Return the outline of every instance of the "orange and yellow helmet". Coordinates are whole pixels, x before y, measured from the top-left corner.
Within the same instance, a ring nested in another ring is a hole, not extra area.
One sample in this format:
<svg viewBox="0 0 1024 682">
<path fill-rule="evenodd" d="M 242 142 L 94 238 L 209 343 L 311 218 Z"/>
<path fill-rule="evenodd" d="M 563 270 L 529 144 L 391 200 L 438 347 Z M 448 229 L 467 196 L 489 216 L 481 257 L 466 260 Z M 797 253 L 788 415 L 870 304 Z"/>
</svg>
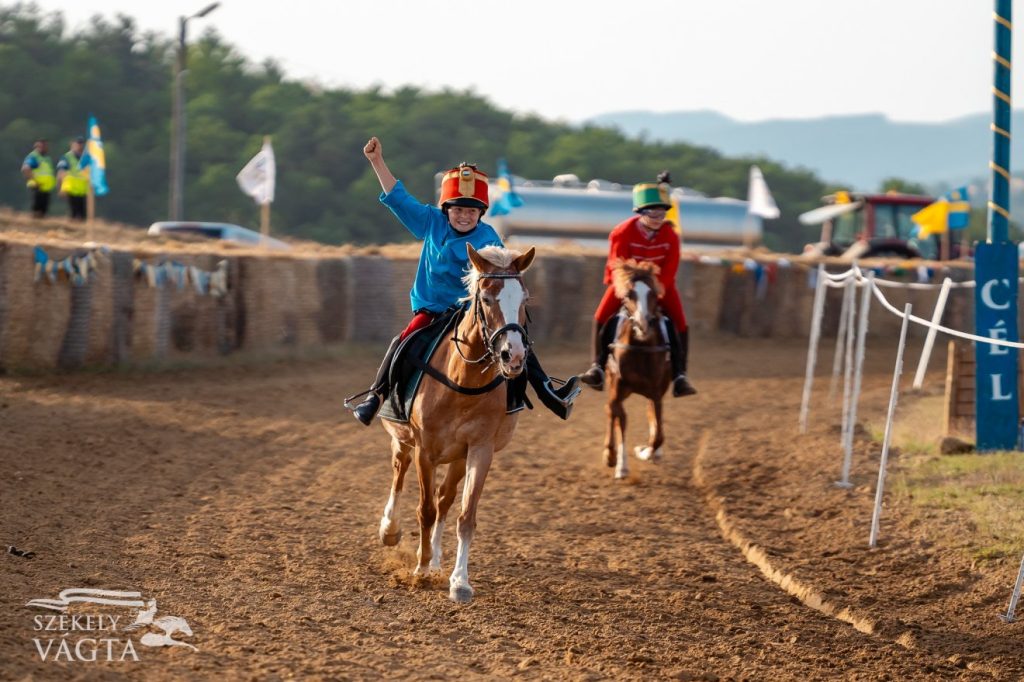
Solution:
<svg viewBox="0 0 1024 682">
<path fill-rule="evenodd" d="M 444 211 L 451 206 L 463 206 L 479 208 L 484 212 L 489 207 L 488 186 L 488 176 L 477 169 L 475 165 L 462 163 L 457 167 L 446 171 L 441 182 L 439 205 Z"/>
</svg>

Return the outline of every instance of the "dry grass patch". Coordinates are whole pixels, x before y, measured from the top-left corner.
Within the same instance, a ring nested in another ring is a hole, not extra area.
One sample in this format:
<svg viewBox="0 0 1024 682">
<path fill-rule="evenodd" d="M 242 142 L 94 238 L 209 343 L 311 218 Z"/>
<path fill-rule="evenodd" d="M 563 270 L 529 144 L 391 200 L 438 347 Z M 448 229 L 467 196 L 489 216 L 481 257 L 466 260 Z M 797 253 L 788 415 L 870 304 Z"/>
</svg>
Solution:
<svg viewBox="0 0 1024 682">
<path fill-rule="evenodd" d="M 912 521 L 941 517 L 942 523 L 935 524 L 951 546 L 961 547 L 975 562 L 1018 556 L 1024 549 L 1024 453 L 1006 452 L 979 454 L 940 455 L 938 445 L 942 435 L 942 395 L 926 395 L 919 397 L 907 397 L 894 421 L 892 445 L 899 448 L 900 456 L 892 463 L 889 493 L 910 512 Z M 973 442 L 974 434 L 953 434 Z M 878 427 L 871 429 L 873 436 Z"/>
</svg>

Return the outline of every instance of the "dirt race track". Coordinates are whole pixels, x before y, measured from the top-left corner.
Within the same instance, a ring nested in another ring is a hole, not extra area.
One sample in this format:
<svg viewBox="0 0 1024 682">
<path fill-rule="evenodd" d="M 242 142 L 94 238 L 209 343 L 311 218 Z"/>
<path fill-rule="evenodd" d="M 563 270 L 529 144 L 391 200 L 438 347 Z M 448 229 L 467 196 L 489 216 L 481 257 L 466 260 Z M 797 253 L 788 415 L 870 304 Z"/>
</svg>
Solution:
<svg viewBox="0 0 1024 682">
<path fill-rule="evenodd" d="M 956 520 L 907 524 L 887 505 L 879 551 L 866 551 L 878 447 L 858 440 L 852 492 L 831 487 L 839 468 L 835 411 L 822 408 L 819 390 L 810 435 L 796 436 L 805 347 L 802 342 L 697 338 L 692 376 L 700 395 L 669 402 L 667 455 L 660 464 L 633 462 L 631 480 L 616 484 L 601 460 L 604 394 L 586 393 L 568 424 L 537 410 L 522 417 L 514 444 L 496 457 L 484 493 L 469 567 L 477 598 L 466 607 L 447 600 L 447 578 L 454 552 L 454 514 L 445 537 L 445 574 L 437 580 L 414 581 L 415 477 L 410 477 L 400 510 L 405 536 L 397 549 L 380 546 L 376 530 L 391 481 L 386 437 L 379 425 L 366 430 L 340 412 L 341 397 L 368 381 L 380 349 L 357 349 L 338 359 L 145 373 L 0 378 L 0 522 L 3 544 L 36 552 L 33 559 L 4 554 L 0 590 L 0 676 L 4 679 L 489 679 L 520 676 L 527 679 L 1021 679 L 1024 673 L 1024 626 L 998 622 L 1015 576 L 1016 562 L 979 568 L 933 534 Z M 73 586 L 140 591 L 159 602 L 159 614 L 185 617 L 194 635 L 176 637 L 199 648 L 136 646 L 139 661 L 42 661 L 32 638 L 61 636 L 35 630 L 34 616 L 51 612 L 24 606 Z M 887 401 L 892 352 L 871 350 L 864 404 L 875 419 Z M 550 371 L 559 376 L 582 369 L 583 349 L 540 349 Z M 629 402 L 631 447 L 645 434 L 642 405 Z M 818 604 L 813 610 L 775 582 Z M 777 580 L 773 582 L 744 555 L 743 549 Z"/>
</svg>

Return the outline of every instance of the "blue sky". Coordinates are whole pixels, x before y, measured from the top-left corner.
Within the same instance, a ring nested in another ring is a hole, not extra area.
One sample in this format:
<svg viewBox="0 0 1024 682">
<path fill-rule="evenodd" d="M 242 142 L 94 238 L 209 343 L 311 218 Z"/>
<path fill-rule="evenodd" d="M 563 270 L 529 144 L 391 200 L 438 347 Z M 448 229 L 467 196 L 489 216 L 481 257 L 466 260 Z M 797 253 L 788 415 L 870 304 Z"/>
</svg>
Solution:
<svg viewBox="0 0 1024 682">
<path fill-rule="evenodd" d="M 253 61 L 276 58 L 290 76 L 332 86 L 366 87 L 372 85 L 470 88 L 504 108 L 570 121 L 624 108 L 663 111 L 712 109 L 741 120 L 814 117 L 879 111 L 896 120 L 939 121 L 991 109 L 992 2 L 985 0 L 787 0 L 731 2 L 704 0 L 634 3 L 521 0 L 501 3 L 477 0 L 421 1 L 224 0 L 216 11 L 189 24 L 192 36 L 211 26 Z M 141 3 L 124 0 L 36 0 L 42 10 L 63 12 L 71 31 L 82 28 L 93 13 L 111 17 L 119 12 L 134 17 L 140 27 L 170 36 L 176 30 L 177 16 L 194 13 L 209 3 L 205 0 Z M 1014 90 L 1024 85 L 1016 68 Z"/>
</svg>

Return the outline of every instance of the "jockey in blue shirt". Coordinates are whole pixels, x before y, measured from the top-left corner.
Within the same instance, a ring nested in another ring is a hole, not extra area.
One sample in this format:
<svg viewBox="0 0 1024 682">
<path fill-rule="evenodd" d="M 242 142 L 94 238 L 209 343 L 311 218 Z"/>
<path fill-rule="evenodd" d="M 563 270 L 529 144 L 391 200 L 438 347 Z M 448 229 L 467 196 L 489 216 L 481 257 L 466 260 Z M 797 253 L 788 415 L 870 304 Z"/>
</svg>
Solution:
<svg viewBox="0 0 1024 682">
<path fill-rule="evenodd" d="M 494 228 L 480 220 L 488 205 L 487 176 L 471 165 L 463 164 L 448 171 L 444 176 L 439 206 L 423 204 L 416 200 L 393 175 L 384 161 L 381 142 L 373 136 L 362 150 L 378 177 L 383 190 L 380 199 L 413 235 L 424 242 L 410 296 L 414 316 L 406 328 L 393 339 L 365 400 L 354 408 L 354 417 L 366 426 L 370 424 L 390 390 L 389 379 L 391 363 L 401 342 L 412 333 L 427 326 L 443 312 L 456 305 L 467 293 L 462 279 L 469 265 L 467 243 L 478 250 L 487 246 L 504 246 Z M 545 406 L 563 419 L 568 419 L 575 398 L 579 393 L 578 380 L 574 377 L 557 390 L 533 353 L 527 355 L 527 378 Z"/>
</svg>

